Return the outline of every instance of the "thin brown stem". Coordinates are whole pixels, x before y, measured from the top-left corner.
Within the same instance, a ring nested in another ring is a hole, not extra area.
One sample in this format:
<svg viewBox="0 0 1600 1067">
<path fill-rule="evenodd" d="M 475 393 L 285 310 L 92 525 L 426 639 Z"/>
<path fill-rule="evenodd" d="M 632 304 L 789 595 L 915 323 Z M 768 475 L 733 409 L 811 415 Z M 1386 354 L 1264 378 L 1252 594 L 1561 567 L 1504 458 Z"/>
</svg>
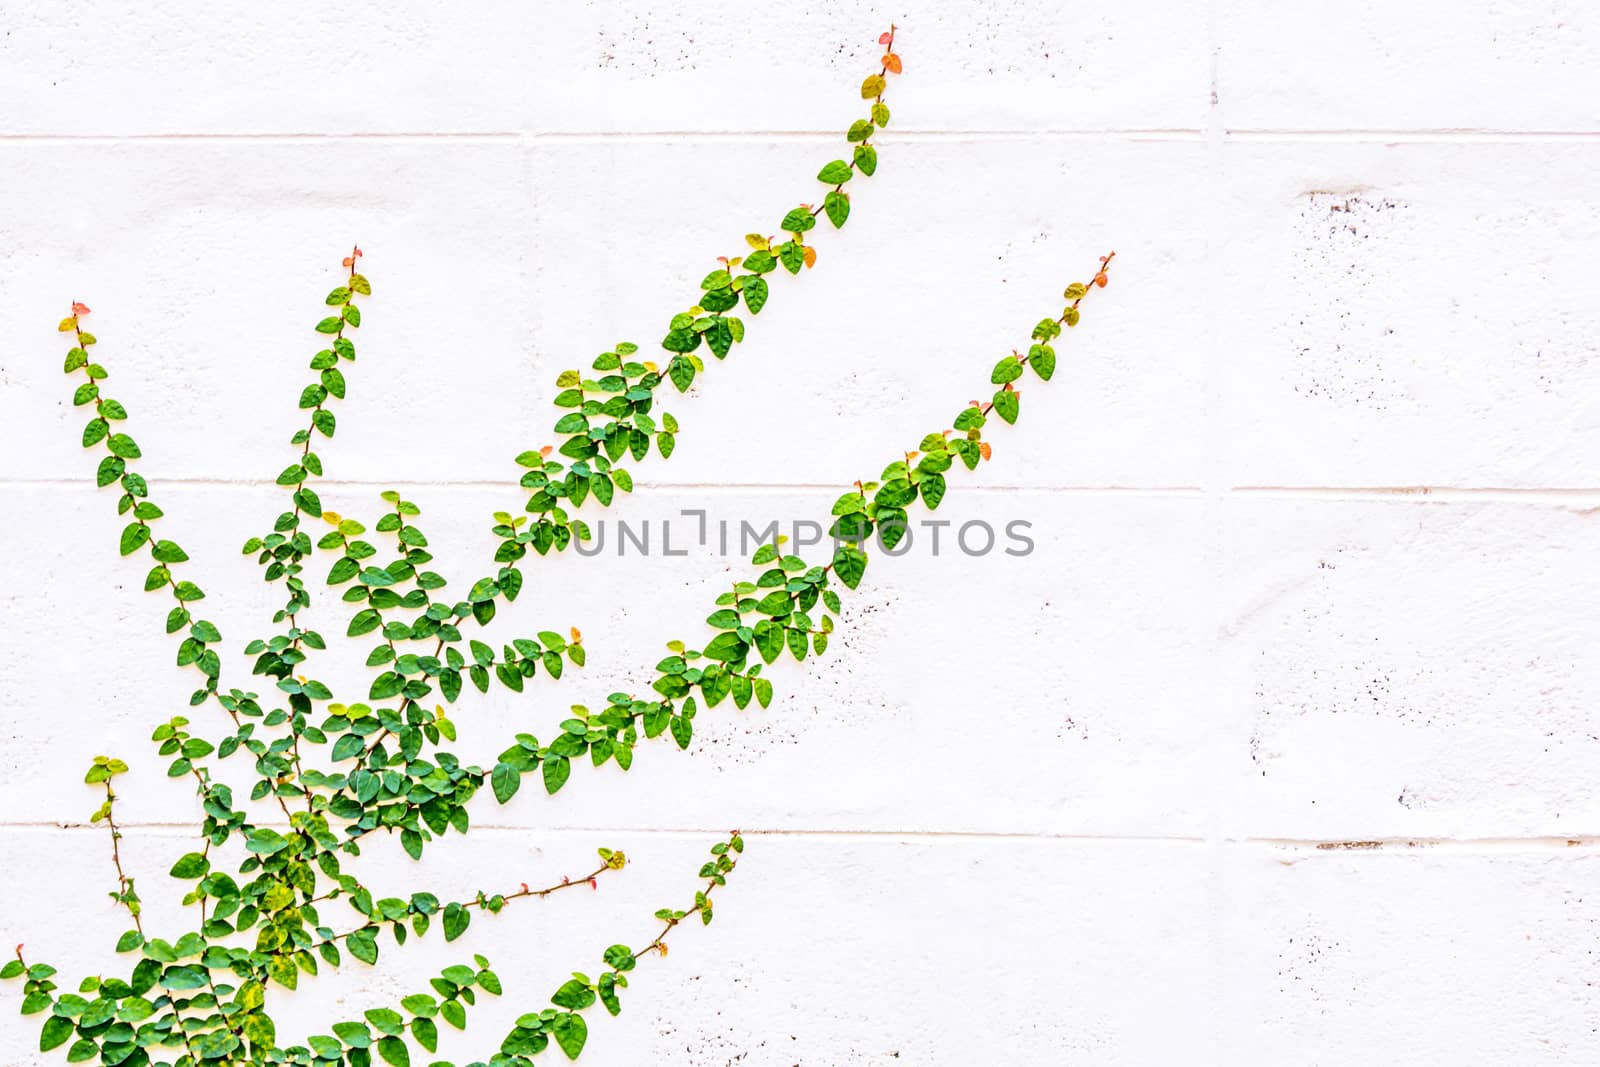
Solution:
<svg viewBox="0 0 1600 1067">
<path fill-rule="evenodd" d="M 139 905 L 136 899 L 131 899 L 131 879 L 126 875 L 120 856 L 120 846 L 121 832 L 115 821 L 113 809 L 117 798 L 108 778 L 105 784 L 106 797 L 105 816 L 110 832 L 112 844 L 112 857 L 118 880 L 118 901 L 128 909 L 134 921 L 135 928 L 142 938 L 143 931 Z"/>
</svg>

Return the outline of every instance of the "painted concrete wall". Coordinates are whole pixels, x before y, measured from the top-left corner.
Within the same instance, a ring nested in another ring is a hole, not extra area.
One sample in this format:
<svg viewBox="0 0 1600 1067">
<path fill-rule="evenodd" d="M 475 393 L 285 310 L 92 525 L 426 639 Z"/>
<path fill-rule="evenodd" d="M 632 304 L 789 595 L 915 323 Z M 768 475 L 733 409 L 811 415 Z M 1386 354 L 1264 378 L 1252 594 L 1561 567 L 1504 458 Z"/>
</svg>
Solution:
<svg viewBox="0 0 1600 1067">
<path fill-rule="evenodd" d="M 237 545 L 270 522 L 321 298 L 354 240 L 375 285 L 323 497 L 341 512 L 370 515 L 380 488 L 403 486 L 446 562 L 486 558 L 489 512 L 520 506 L 510 456 L 547 440 L 554 375 L 623 338 L 652 344 L 717 257 L 818 191 L 811 174 L 836 154 L 884 24 L 899 21 L 907 73 L 890 90 L 895 120 L 845 231 L 819 235 L 819 267 L 778 290 L 737 353 L 669 407 L 686 427 L 675 457 L 639 467 L 640 487 L 612 516 L 658 524 L 700 507 L 714 520 L 809 518 L 979 394 L 990 368 L 1107 248 L 1119 250 L 1113 285 L 1090 300 L 1053 383 L 1028 386 L 1023 419 L 977 476 L 955 479 L 942 518 L 1032 523 L 1032 555 L 912 552 L 873 564 L 825 660 L 780 670 L 771 710 L 704 712 L 692 751 L 646 749 L 631 774 L 587 773 L 552 801 L 525 791 L 413 865 L 391 844 L 366 857 L 379 886 L 464 893 L 580 871 L 597 844 L 624 848 L 636 863 L 601 888 L 516 908 L 452 945 L 424 944 L 296 995 L 283 1025 L 310 1030 L 410 992 L 464 949 L 494 956 L 508 989 L 448 1051 L 464 1062 L 612 941 L 644 942 L 720 831 L 743 826 L 751 844 L 712 925 L 639 974 L 621 1019 L 597 1021 L 585 1064 L 1593 1064 L 1600 1009 L 1600 625 L 1600 10 L 1581 2 L 962 4 L 793 3 L 738 10 L 652 2 L 327 7 L 61 3 L 0 6 L 0 551 L 6 636 L 0 687 L 0 934 L 75 976 L 101 970 L 118 931 L 106 843 L 80 772 L 101 751 L 127 758 L 125 854 L 157 924 L 178 921 L 162 872 L 188 845 L 194 800 L 164 779 L 147 734 L 186 699 L 157 601 L 117 555 L 113 500 L 94 490 L 53 327 L 71 299 L 85 301 L 156 490 L 230 638 L 262 632 L 272 601 Z M 711 599 L 743 565 L 697 545 L 686 557 L 546 560 L 507 628 L 582 628 L 591 666 L 524 699 L 473 700 L 459 714 L 465 755 L 488 761 L 515 729 L 549 732 L 569 704 L 647 681 L 663 640 L 696 636 Z M 0 1062 L 43 1064 L 12 986 L 0 991 Z M 348 657 L 318 674 L 357 686 L 365 671 Z"/>
</svg>

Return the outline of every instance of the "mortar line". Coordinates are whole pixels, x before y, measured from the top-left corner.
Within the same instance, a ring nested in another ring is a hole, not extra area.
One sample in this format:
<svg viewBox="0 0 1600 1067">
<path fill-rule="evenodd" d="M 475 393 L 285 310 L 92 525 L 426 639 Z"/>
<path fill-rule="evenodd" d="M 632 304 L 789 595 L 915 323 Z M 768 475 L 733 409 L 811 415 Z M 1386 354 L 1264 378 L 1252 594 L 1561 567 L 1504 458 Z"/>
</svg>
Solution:
<svg viewBox="0 0 1600 1067">
<path fill-rule="evenodd" d="M 1600 486 L 1513 487 L 1509 486 L 1297 486 L 1239 485 L 1226 487 L 1225 493 L 1242 497 L 1332 499 L 1472 500 L 1568 503 L 1600 498 Z M 1117 495 L 1163 497 L 1205 497 L 1212 491 L 1204 485 L 1017 484 L 962 486 L 962 493 L 1000 495 Z M 330 488 L 379 490 L 394 487 L 452 491 L 490 489 L 516 492 L 515 483 L 500 479 L 400 479 L 324 478 L 319 483 Z M 837 482 L 705 482 L 637 479 L 637 490 L 715 492 L 778 491 L 841 491 Z M 177 488 L 278 489 L 276 482 L 263 478 L 224 478 L 201 476 L 157 477 L 158 484 Z M 0 478 L 0 489 L 82 490 L 86 480 L 74 477 Z"/>
<path fill-rule="evenodd" d="M 838 132 L 832 129 L 752 129 L 726 130 L 688 128 L 668 130 L 634 130 L 630 129 L 433 131 L 419 130 L 381 131 L 152 131 L 113 133 L 0 132 L 0 145 L 38 143 L 81 144 L 216 142 L 315 143 L 331 141 L 417 142 L 628 141 L 724 140 L 761 142 L 835 140 Z M 1600 130 L 1524 130 L 1504 128 L 1437 127 L 1380 129 L 1252 128 L 1221 129 L 1222 141 L 1303 142 L 1534 143 L 1600 141 Z M 974 140 L 1010 141 L 1043 140 L 1078 141 L 1108 139 L 1209 142 L 1215 132 L 1209 122 L 1205 128 L 1113 127 L 1094 128 L 944 129 L 898 129 L 895 136 L 909 141 Z"/>
<path fill-rule="evenodd" d="M 836 142 L 839 132 L 833 128 L 716 130 L 687 128 L 663 130 L 533 130 L 453 131 L 228 132 L 224 131 L 108 133 L 0 133 L 0 143 L 110 144 L 127 142 L 160 143 L 210 142 L 321 143 L 330 141 L 425 142 L 506 142 L 541 141 L 587 143 L 610 141 L 645 142 L 706 141 L 767 142 Z M 896 129 L 895 138 L 911 141 L 995 141 L 1128 139 L 1164 141 L 1201 141 L 1202 130 L 1175 128 L 1105 128 L 975 129 Z"/>
<path fill-rule="evenodd" d="M 1385 836 L 1347 839 L 1307 837 L 1092 833 L 985 830 L 825 828 L 748 825 L 740 828 L 746 837 L 930 839 L 1196 845 L 1212 848 L 1259 847 L 1326 852 L 1388 852 L 1421 850 L 1560 851 L 1600 847 L 1600 834 L 1473 837 Z M 499 834 L 683 836 L 713 836 L 727 833 L 727 826 L 662 827 L 607 825 L 528 826 L 511 823 L 476 823 L 473 830 Z M 0 824 L 0 831 L 103 834 L 105 828 L 87 822 L 35 820 Z M 193 836 L 196 825 L 191 821 L 118 821 L 123 830 L 157 831 L 150 836 Z M 255 825 L 282 828 L 288 825 L 280 820 L 261 820 Z"/>
<path fill-rule="evenodd" d="M 1301 497 L 1317 499 L 1376 498 L 1398 498 L 1450 500 L 1532 500 L 1571 501 L 1600 496 L 1600 487 L 1565 487 L 1421 486 L 1233 486 L 1229 492 L 1242 496 L 1255 496 L 1273 498 L 1290 498 Z"/>
<path fill-rule="evenodd" d="M 1582 142 L 1600 140 L 1600 131 L 1485 129 L 1442 127 L 1438 128 L 1384 129 L 1230 129 L 1225 131 L 1225 139 L 1231 141 L 1283 142 L 1404 142 L 1427 143 L 1529 143 Z"/>
<path fill-rule="evenodd" d="M 1225 389 L 1218 332 L 1214 324 L 1207 335 L 1203 393 L 1205 399 L 1202 483 L 1205 488 L 1206 553 L 1208 578 L 1207 598 L 1214 622 L 1211 653 L 1203 676 L 1227 722 L 1233 722 L 1233 702 L 1225 666 L 1229 648 L 1225 635 L 1228 615 L 1224 523 L 1227 508 L 1226 441 L 1220 414 L 1224 409 Z M 1206 113 L 1206 172 L 1209 197 L 1217 198 L 1224 186 L 1225 130 L 1220 112 L 1221 44 L 1215 3 L 1206 5 L 1207 42 L 1210 50 L 1209 98 Z M 1215 805 L 1207 819 L 1207 898 L 1224 890 L 1221 857 L 1226 835 L 1225 814 L 1234 807 L 1230 801 Z M 1220 220 L 1222 212 L 1206 212 L 1204 257 L 1208 278 L 1226 278 Z M 1214 768 L 1230 765 L 1222 740 L 1231 735 L 1228 730 L 1209 730 L 1205 746 Z M 1217 951 L 1223 950 L 1225 934 L 1218 917 L 1226 913 L 1223 900 L 1212 899 L 1207 933 Z"/>
<path fill-rule="evenodd" d="M 979 485 L 961 487 L 964 493 L 995 494 L 1163 495 L 1192 496 L 1203 491 L 1195 486 L 1049 485 Z M 646 489 L 668 491 L 682 490 L 739 492 L 744 491 L 803 491 L 844 492 L 848 487 L 836 482 L 683 482 L 635 480 L 635 491 Z M 327 488 L 379 490 L 394 487 L 452 490 L 499 489 L 511 494 L 521 492 L 515 483 L 497 479 L 436 481 L 395 479 L 369 480 L 323 478 L 317 484 Z M 251 490 L 282 488 L 269 479 L 157 478 L 151 482 L 165 487 Z M 0 488 L 43 489 L 54 491 L 81 491 L 87 482 L 81 478 L 0 478 Z"/>
</svg>

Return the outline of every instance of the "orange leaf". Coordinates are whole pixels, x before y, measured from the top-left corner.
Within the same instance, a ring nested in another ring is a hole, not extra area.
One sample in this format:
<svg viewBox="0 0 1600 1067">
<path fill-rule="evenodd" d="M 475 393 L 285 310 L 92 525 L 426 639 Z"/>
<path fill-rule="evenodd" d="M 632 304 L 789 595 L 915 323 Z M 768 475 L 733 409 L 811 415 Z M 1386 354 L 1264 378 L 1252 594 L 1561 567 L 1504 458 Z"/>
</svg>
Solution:
<svg viewBox="0 0 1600 1067">
<path fill-rule="evenodd" d="M 576 644 L 580 644 L 582 639 L 581 631 L 575 627 L 570 628 L 571 643 Z"/>
<path fill-rule="evenodd" d="M 1108 278 L 1105 272 L 1101 271 L 1094 277 L 1094 283 L 1098 286 L 1104 288 L 1108 283 Z"/>
<path fill-rule="evenodd" d="M 542 458 L 548 457 L 553 450 L 553 446 L 547 446 L 542 447 L 539 451 L 539 453 Z"/>
<path fill-rule="evenodd" d="M 983 460 L 990 460 L 992 457 L 992 448 L 989 442 L 980 442 L 979 449 Z"/>
<path fill-rule="evenodd" d="M 814 248 L 810 246 L 805 246 L 802 253 L 804 263 L 807 268 L 814 267 L 817 256 Z"/>
<path fill-rule="evenodd" d="M 344 267 L 349 268 L 353 266 L 354 261 L 352 257 L 345 257 L 340 264 Z"/>
<path fill-rule="evenodd" d="M 902 63 L 900 57 L 896 54 L 891 52 L 886 54 L 883 59 L 883 65 L 886 70 L 892 73 L 897 74 L 902 73 Z"/>
</svg>

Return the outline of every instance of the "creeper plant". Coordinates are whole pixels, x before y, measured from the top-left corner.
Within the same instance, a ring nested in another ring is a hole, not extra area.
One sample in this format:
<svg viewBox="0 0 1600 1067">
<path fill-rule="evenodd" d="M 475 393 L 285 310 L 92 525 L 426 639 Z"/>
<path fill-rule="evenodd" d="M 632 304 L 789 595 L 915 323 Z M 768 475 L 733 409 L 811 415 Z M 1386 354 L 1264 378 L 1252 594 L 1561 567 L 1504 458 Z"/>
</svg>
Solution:
<svg viewBox="0 0 1600 1067">
<path fill-rule="evenodd" d="M 105 792 L 93 821 L 109 829 L 118 901 L 133 921 L 115 947 L 134 961 L 126 974 L 84 977 L 76 993 L 61 992 L 52 966 L 28 962 L 20 945 L 0 977 L 24 980 L 23 1015 L 43 1015 L 40 1049 L 65 1048 L 67 1060 L 129 1067 L 282 1064 L 410 1067 L 414 1055 L 437 1053 L 440 1022 L 460 1030 L 479 995 L 501 995 L 501 981 L 482 955 L 447 967 L 424 990 L 298 1041 L 281 1039 L 267 1005 L 273 987 L 293 988 L 350 957 L 373 966 L 384 948 L 439 931 L 454 942 L 479 915 L 609 877 L 627 864 L 622 852 L 600 848 L 595 869 L 536 890 L 526 885 L 449 900 L 425 891 L 378 899 L 346 866 L 380 830 L 416 861 L 440 834 L 468 832 L 474 798 L 485 790 L 504 805 L 532 775 L 553 795 L 583 762 L 629 770 L 642 743 L 665 736 L 687 749 L 701 705 L 769 706 L 774 686 L 761 672 L 786 654 L 797 661 L 826 653 L 845 589 L 862 582 L 872 539 L 891 551 L 905 535 L 909 507 L 938 508 L 957 462 L 970 470 L 992 456 L 985 432 L 993 419 L 1016 422 L 1025 372 L 1049 381 L 1057 362 L 1053 345 L 1092 288 L 1107 285 L 1108 254 L 1088 280 L 1068 286 L 1062 313 L 1039 321 L 1026 352 L 1012 351 L 991 370 L 992 397 L 972 403 L 869 480 L 858 480 L 832 507 L 833 558 L 818 566 L 784 550 L 781 536 L 754 551 L 751 575 L 718 596 L 699 647 L 672 640 L 647 692 L 610 694 L 597 709 L 575 704 L 553 738 L 517 734 L 490 768 L 465 764 L 444 747 L 458 737 L 448 711 L 472 688 L 523 692 L 542 675 L 552 683 L 586 662 L 581 633 L 548 630 L 491 644 L 470 636 L 520 595 L 531 560 L 593 538 L 581 510 L 607 507 L 634 486 L 625 462 L 672 455 L 680 423 L 658 406 L 663 381 L 684 392 L 707 367 L 702 349 L 723 360 L 746 335 L 740 312 L 759 314 L 777 278 L 815 266 L 809 235 L 821 216 L 840 229 L 851 215 L 850 181 L 877 170 L 876 132 L 889 123 L 885 80 L 902 69 L 890 28 L 878 69 L 860 87 L 870 111 L 847 130 L 850 156 L 822 167 L 823 199 L 788 211 L 779 225 L 783 239 L 751 233 L 743 255 L 723 257 L 661 339 L 663 367 L 626 342 L 558 378 L 556 443 L 519 453 L 525 511 L 493 515 L 494 557 L 459 599 L 447 594 L 414 503 L 391 491 L 371 524 L 325 510 L 312 484 L 325 473 L 319 445 L 333 437 L 370 285 L 355 247 L 316 327 L 327 343 L 311 360 L 291 462 L 275 479 L 287 498 L 272 527 L 243 544 L 284 597 L 267 632 L 245 645 L 259 691 L 222 684 L 221 631 L 201 615 L 205 593 L 186 573 L 187 552 L 156 532 L 162 512 L 133 463 L 142 457 L 121 404 L 104 393 L 107 370 L 90 356 L 98 340 L 83 327 L 89 308 L 76 302 L 59 330 L 72 336 L 64 370 L 81 378 L 73 403 L 90 410 L 81 444 L 102 451 L 96 484 L 117 489 L 121 554 L 149 556 L 145 589 L 171 598 L 165 628 L 177 641 L 176 663 L 198 679 L 189 705 L 219 708 L 225 731 L 214 739 L 183 714 L 157 726 L 152 736 L 170 778 L 190 780 L 203 814 L 195 846 L 172 866 L 195 927 L 175 937 L 147 929 L 134 877 L 123 869 L 114 782 L 129 769 L 121 759 L 97 756 L 85 779 Z M 741 860 L 745 838 L 736 830 L 711 847 L 691 902 L 657 911 L 658 933 L 642 946 L 610 945 L 595 976 L 576 972 L 543 1004 L 522 1015 L 492 1054 L 470 1067 L 524 1067 L 553 1044 L 574 1059 L 588 1042 L 587 1010 L 598 1003 L 615 1016 L 631 974 L 686 921 L 712 922 L 713 896 Z M 352 609 L 345 636 L 372 641 L 365 663 L 377 673 L 361 701 L 342 702 L 309 672 L 328 640 L 302 616 L 313 603 L 308 568 L 318 550 L 333 556 L 325 580 Z M 234 756 L 250 764 L 249 806 L 213 768 Z"/>
</svg>

